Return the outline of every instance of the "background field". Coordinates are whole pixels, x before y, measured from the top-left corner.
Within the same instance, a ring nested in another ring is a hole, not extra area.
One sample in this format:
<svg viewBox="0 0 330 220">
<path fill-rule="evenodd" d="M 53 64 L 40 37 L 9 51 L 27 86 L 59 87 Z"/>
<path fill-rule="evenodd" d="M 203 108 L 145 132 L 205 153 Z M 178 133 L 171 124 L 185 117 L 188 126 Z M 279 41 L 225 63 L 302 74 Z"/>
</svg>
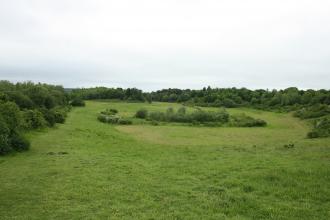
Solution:
<svg viewBox="0 0 330 220">
<path fill-rule="evenodd" d="M 28 134 L 33 144 L 30 151 L 0 158 L 0 216 L 4 219 L 103 219 L 107 218 L 116 219 L 330 219 L 330 138 L 316 139 L 305 139 L 308 125 L 290 115 L 247 109 L 227 109 L 232 115 L 244 112 L 249 115 L 266 120 L 269 126 L 263 128 L 198 127 L 175 125 L 151 126 L 135 119 L 140 124 L 129 126 L 114 126 L 96 121 L 97 114 L 106 108 L 117 108 L 121 116 L 132 117 L 137 109 L 144 107 L 151 111 L 155 110 L 164 111 L 170 106 L 178 108 L 180 104 L 158 103 L 134 103 L 90 101 L 85 108 L 74 108 L 64 124 L 55 128 Z M 289 150 L 282 145 L 294 143 L 295 147 Z"/>
</svg>

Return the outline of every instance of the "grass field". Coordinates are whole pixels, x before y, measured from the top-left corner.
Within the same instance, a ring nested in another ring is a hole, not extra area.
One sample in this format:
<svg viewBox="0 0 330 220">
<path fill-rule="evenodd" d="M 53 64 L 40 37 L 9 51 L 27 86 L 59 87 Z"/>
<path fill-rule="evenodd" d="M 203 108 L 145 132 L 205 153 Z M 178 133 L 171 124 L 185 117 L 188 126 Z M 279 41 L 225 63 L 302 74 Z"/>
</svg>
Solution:
<svg viewBox="0 0 330 220">
<path fill-rule="evenodd" d="M 121 116 L 132 117 L 137 109 L 144 108 L 163 111 L 170 106 L 177 108 L 179 104 L 159 103 L 151 104 L 89 101 L 85 108 L 74 108 L 65 123 L 54 128 L 28 134 L 32 144 L 30 151 L 0 158 L 0 219 L 330 219 L 330 138 L 316 139 L 305 139 L 308 125 L 288 114 L 273 113 L 248 109 L 228 109 L 231 114 L 244 113 L 267 121 L 268 126 L 263 128 L 205 127 L 198 127 L 175 125 L 165 125 L 155 126 L 144 124 L 125 126 L 114 126 L 98 122 L 96 118 L 100 111 L 110 107 L 118 109 Z M 288 149 L 282 146 L 293 142 L 296 147 Z"/>
</svg>

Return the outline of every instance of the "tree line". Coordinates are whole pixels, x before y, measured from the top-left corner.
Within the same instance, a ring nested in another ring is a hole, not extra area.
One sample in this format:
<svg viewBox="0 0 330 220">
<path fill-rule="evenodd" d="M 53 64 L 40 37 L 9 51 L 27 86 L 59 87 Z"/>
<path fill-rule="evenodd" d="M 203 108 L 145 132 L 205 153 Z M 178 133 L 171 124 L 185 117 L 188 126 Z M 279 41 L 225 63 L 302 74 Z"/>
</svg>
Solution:
<svg viewBox="0 0 330 220">
<path fill-rule="evenodd" d="M 147 101 L 174 102 L 183 103 L 200 106 L 219 107 L 228 107 L 226 108 L 247 106 L 264 109 L 275 109 L 292 110 L 299 109 L 299 106 L 309 106 L 317 104 L 321 104 L 330 105 L 330 90 L 320 89 L 322 90 L 299 90 L 296 86 L 281 90 L 266 90 L 262 89 L 252 90 L 245 88 L 212 88 L 209 86 L 199 90 L 183 89 L 164 89 L 153 92 L 144 92 L 141 90 L 134 88 L 129 88 L 125 89 L 119 88 L 112 88 L 100 87 L 75 89 L 71 90 L 71 95 L 75 97 L 80 97 L 84 99 L 117 99 L 131 101 L 138 101 L 142 102 Z"/>
<path fill-rule="evenodd" d="M 105 99 L 116 99 L 128 101 L 136 101 L 140 102 L 151 101 L 150 94 L 142 92 L 143 91 L 136 88 L 129 88 L 125 89 L 121 88 L 112 88 L 100 87 L 96 87 L 94 88 L 84 88 L 74 89 L 70 90 L 70 94 L 72 98 L 76 98 L 79 97 L 86 100 Z"/>
<path fill-rule="evenodd" d="M 227 107 L 227 108 L 245 106 L 251 106 L 264 109 L 276 108 L 279 109 L 293 109 L 299 106 L 304 105 L 308 106 L 318 104 L 330 104 L 330 90 L 320 89 L 322 90 L 299 90 L 298 88 L 292 87 L 281 90 L 262 90 L 264 89 L 251 90 L 244 88 L 217 88 L 205 87 L 200 90 L 193 90 L 187 89 L 183 90 L 179 89 L 165 89 L 150 93 L 153 101 L 170 102 L 182 102 L 189 103 L 200 106 Z"/>
<path fill-rule="evenodd" d="M 42 128 L 47 126 L 51 127 L 58 123 L 64 123 L 66 115 L 70 108 L 69 102 L 70 98 L 62 86 L 58 86 L 38 83 L 36 84 L 29 82 L 17 83 L 15 84 L 8 81 L 0 81 L 0 155 L 6 154 L 15 151 L 27 150 L 29 147 L 29 141 L 24 137 L 24 133 L 30 130 Z"/>
</svg>

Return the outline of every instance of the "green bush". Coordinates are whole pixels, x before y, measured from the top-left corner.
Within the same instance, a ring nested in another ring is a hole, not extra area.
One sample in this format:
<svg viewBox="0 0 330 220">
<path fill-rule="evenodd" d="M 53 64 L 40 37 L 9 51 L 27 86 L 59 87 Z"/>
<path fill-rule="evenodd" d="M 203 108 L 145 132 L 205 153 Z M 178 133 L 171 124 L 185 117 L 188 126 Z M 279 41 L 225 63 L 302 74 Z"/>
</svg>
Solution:
<svg viewBox="0 0 330 220">
<path fill-rule="evenodd" d="M 10 145 L 9 134 L 10 134 L 10 130 L 2 117 L 0 117 L 0 155 L 3 155 L 9 153 L 12 149 Z"/>
<path fill-rule="evenodd" d="M 97 119 L 101 122 L 105 123 L 116 124 L 124 125 L 128 125 L 132 124 L 132 121 L 128 119 L 124 119 L 116 115 L 110 115 L 100 114 Z"/>
<path fill-rule="evenodd" d="M 44 108 L 40 110 L 42 113 L 45 120 L 47 121 L 48 125 L 49 126 L 51 127 L 55 125 L 56 121 L 55 116 L 55 111 L 52 109 L 51 109 Z"/>
<path fill-rule="evenodd" d="M 79 97 L 77 97 L 73 99 L 70 103 L 71 105 L 77 107 L 81 107 L 85 106 L 85 103 L 83 99 Z"/>
<path fill-rule="evenodd" d="M 118 113 L 118 110 L 114 109 L 106 109 L 105 111 L 101 111 L 101 114 L 108 115 L 114 115 Z"/>
<path fill-rule="evenodd" d="M 167 109 L 166 113 L 160 112 L 151 112 L 148 117 L 148 120 L 157 121 L 177 122 L 182 123 L 193 123 L 197 124 L 211 122 L 215 122 L 218 124 L 224 123 L 228 122 L 229 116 L 229 114 L 223 109 L 219 111 L 215 112 L 209 112 L 199 109 L 193 112 L 188 114 L 185 109 L 186 108 L 182 107 L 176 112 L 171 108 Z"/>
<path fill-rule="evenodd" d="M 10 142 L 13 149 L 17 151 L 24 151 L 29 149 L 30 145 L 29 141 L 23 136 L 21 134 L 15 133 L 11 138 Z"/>
<path fill-rule="evenodd" d="M 185 115 L 186 113 L 186 108 L 184 107 L 180 107 L 177 112 L 177 113 L 181 115 Z"/>
<path fill-rule="evenodd" d="M 25 124 L 27 129 L 35 129 L 45 127 L 47 124 L 47 122 L 43 116 L 43 115 L 39 110 L 35 109 L 36 110 L 25 110 L 23 114 L 24 120 L 25 120 Z"/>
<path fill-rule="evenodd" d="M 265 121 L 261 119 L 255 119 L 251 117 L 246 115 L 243 112 L 243 114 L 232 116 L 231 117 L 231 123 L 229 123 L 233 126 L 240 127 L 263 127 L 267 125 L 266 121 Z"/>
<path fill-rule="evenodd" d="M 330 115 L 330 106 L 326 105 L 324 105 L 320 104 L 320 105 L 311 106 L 309 107 L 303 108 L 295 112 L 294 115 L 296 117 L 298 117 L 302 119 L 316 118 L 328 115 Z"/>
<path fill-rule="evenodd" d="M 54 115 L 56 124 L 57 123 L 62 123 L 62 125 L 65 121 L 66 116 L 66 112 L 64 111 L 58 111 L 54 110 Z"/>
<path fill-rule="evenodd" d="M 330 119 L 328 118 L 324 118 L 322 119 L 316 120 L 314 123 L 314 129 L 313 127 L 312 131 L 308 132 L 307 137 L 310 138 L 326 137 L 330 137 Z"/>
<path fill-rule="evenodd" d="M 0 114 L 2 118 L 7 125 L 11 132 L 12 131 L 19 129 L 23 126 L 24 122 L 22 118 L 22 115 L 17 105 L 13 102 L 9 102 L 1 103 L 0 101 Z"/>
<path fill-rule="evenodd" d="M 149 120 L 156 121 L 166 121 L 166 118 L 165 113 L 161 112 L 151 112 L 148 117 Z"/>
<path fill-rule="evenodd" d="M 118 122 L 118 124 L 123 125 L 131 125 L 132 123 L 132 121 L 128 119 L 119 119 Z"/>
<path fill-rule="evenodd" d="M 106 123 L 107 121 L 107 116 L 106 115 L 100 114 L 97 119 L 101 122 Z"/>
<path fill-rule="evenodd" d="M 146 119 L 148 115 L 148 111 L 145 109 L 141 109 L 137 111 L 135 115 L 136 118 L 145 119 Z"/>
<path fill-rule="evenodd" d="M 114 114 L 117 114 L 118 112 L 118 110 L 116 109 L 109 109 L 110 112 Z"/>
</svg>

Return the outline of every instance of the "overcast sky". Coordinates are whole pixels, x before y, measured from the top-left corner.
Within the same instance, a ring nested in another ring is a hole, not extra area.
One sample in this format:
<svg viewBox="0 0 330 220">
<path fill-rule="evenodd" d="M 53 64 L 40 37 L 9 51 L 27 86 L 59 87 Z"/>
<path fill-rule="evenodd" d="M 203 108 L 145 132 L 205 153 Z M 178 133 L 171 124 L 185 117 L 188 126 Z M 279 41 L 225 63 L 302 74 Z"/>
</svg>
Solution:
<svg viewBox="0 0 330 220">
<path fill-rule="evenodd" d="M 292 86 L 303 88 L 330 88 L 330 0 L 324 0 L 193 0 L 103 0 L 58 0 L 54 1 L 40 0 L 0 0 L 0 78 L 16 82 L 27 80 L 59 84 L 69 87 L 107 86 L 112 87 L 137 87 L 148 91 L 163 88 L 201 88 L 208 85 L 215 87 L 280 88 Z"/>
</svg>

